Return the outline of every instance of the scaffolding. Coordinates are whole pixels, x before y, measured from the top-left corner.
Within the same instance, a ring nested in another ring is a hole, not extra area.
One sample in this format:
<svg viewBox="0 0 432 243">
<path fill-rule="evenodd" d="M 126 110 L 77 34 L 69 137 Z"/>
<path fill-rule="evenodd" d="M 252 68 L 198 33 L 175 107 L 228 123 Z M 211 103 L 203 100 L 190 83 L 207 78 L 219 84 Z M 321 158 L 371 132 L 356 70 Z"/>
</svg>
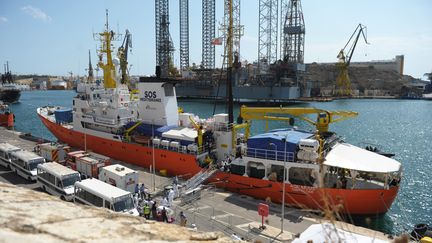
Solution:
<svg viewBox="0 0 432 243">
<path fill-rule="evenodd" d="M 215 65 L 215 48 L 213 44 L 212 46 L 212 41 L 215 37 L 215 0 L 202 0 L 202 67 L 206 69 L 214 69 Z"/>
<path fill-rule="evenodd" d="M 157 74 L 164 78 L 168 77 L 169 64 L 172 59 L 171 55 L 174 50 L 173 44 L 170 36 L 169 29 L 169 0 L 155 0 L 155 20 L 156 42 L 156 64 L 160 69 L 160 74 L 157 70 Z"/>
<path fill-rule="evenodd" d="M 283 33 L 283 46 L 281 58 L 283 57 L 283 61 L 286 63 L 297 64 L 304 64 L 304 47 L 305 29 L 305 25 L 302 10 L 301 4 L 300 0 L 290 0 L 288 6 L 287 13 L 286 11 Z"/>
<path fill-rule="evenodd" d="M 259 0 L 259 20 L 258 53 L 258 68 L 261 69 L 261 64 L 271 64 L 277 60 L 278 36 L 278 0 Z"/>
<path fill-rule="evenodd" d="M 179 5 L 180 27 L 180 69 L 183 70 L 187 69 L 189 66 L 189 0 L 179 0 Z"/>
</svg>

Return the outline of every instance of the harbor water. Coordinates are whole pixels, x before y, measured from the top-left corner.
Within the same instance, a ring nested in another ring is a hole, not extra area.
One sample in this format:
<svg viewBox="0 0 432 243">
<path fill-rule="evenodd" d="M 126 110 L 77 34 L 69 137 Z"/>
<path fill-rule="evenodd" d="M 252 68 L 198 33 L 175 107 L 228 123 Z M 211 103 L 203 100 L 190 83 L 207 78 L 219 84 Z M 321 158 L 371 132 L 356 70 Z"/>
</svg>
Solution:
<svg viewBox="0 0 432 243">
<path fill-rule="evenodd" d="M 369 145 L 378 146 L 381 150 L 397 154 L 394 158 L 403 164 L 403 178 L 399 194 L 387 214 L 380 216 L 355 218 L 353 223 L 388 233 L 398 233 L 410 231 L 416 223 L 432 223 L 432 182 L 431 178 L 432 164 L 431 158 L 432 126 L 432 101 L 412 100 L 345 99 L 331 102 L 314 102 L 298 104 L 304 107 L 312 107 L 330 110 L 346 110 L 358 112 L 358 117 L 330 125 L 330 129 L 343 137 L 346 142 L 362 147 Z M 37 116 L 36 108 L 40 106 L 53 105 L 72 107 L 72 97 L 77 94 L 73 91 L 23 91 L 19 103 L 10 105 L 16 117 L 16 130 L 27 132 L 46 139 L 55 140 L 54 136 L 47 130 Z M 185 111 L 193 113 L 203 118 L 213 115 L 214 103 L 210 101 L 196 100 L 180 100 L 179 104 Z M 252 133 L 263 132 L 265 127 L 263 122 L 254 121 Z M 311 126 L 303 122 L 297 121 L 295 125 L 304 130 L 314 130 Z M 216 105 L 216 113 L 225 112 L 224 104 L 220 103 Z M 285 123 L 272 123 L 270 128 L 287 127 Z M 239 106 L 235 105 L 235 118 L 239 111 Z"/>
</svg>

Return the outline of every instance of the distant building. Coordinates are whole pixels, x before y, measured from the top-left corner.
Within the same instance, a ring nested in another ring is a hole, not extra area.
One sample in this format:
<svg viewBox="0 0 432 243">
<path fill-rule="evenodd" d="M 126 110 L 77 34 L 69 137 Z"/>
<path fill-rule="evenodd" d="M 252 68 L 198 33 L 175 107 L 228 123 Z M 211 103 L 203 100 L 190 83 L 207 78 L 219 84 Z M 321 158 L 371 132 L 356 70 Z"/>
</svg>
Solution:
<svg viewBox="0 0 432 243">
<path fill-rule="evenodd" d="M 350 66 L 355 67 L 372 67 L 378 70 L 389 70 L 396 71 L 399 75 L 403 75 L 404 67 L 404 55 L 396 55 L 394 59 L 390 60 L 376 60 L 365 62 L 352 62 L 351 61 Z"/>
<path fill-rule="evenodd" d="M 46 90 L 47 88 L 47 83 L 49 79 L 48 77 L 34 77 L 33 80 L 30 85 L 32 89 L 37 89 Z"/>
</svg>

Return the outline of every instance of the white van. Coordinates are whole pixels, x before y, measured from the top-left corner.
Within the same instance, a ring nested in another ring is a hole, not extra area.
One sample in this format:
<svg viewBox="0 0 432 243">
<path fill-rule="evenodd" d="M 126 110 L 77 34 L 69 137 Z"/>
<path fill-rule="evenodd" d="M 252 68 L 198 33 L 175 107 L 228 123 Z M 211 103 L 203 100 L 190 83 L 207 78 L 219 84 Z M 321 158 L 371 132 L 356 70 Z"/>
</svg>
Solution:
<svg viewBox="0 0 432 243">
<path fill-rule="evenodd" d="M 21 150 L 20 148 L 15 146 L 8 143 L 0 143 L 0 165 L 4 166 L 4 167 L 8 168 L 10 167 L 11 157 L 11 153 Z"/>
<path fill-rule="evenodd" d="M 139 214 L 133 203 L 133 198 L 132 193 L 113 186 L 94 178 L 89 178 L 75 183 L 74 202 L 79 202 L 84 204 L 107 208 L 113 211 L 120 212 L 128 213 L 138 217 Z"/>
<path fill-rule="evenodd" d="M 107 183 L 127 191 L 134 193 L 135 191 L 135 186 L 138 182 L 138 172 L 127 167 L 119 164 L 115 164 L 107 166 L 101 168 L 99 174 L 99 180 Z"/>
<path fill-rule="evenodd" d="M 42 157 L 32 152 L 24 150 L 20 150 L 22 151 L 17 151 L 12 153 L 11 156 L 11 161 L 10 166 L 11 170 L 24 178 L 29 180 L 34 181 L 37 179 L 37 168 L 38 164 L 45 163 L 45 159 Z"/>
<path fill-rule="evenodd" d="M 75 171 L 60 164 L 55 162 L 50 162 L 37 165 L 37 182 L 42 189 L 52 195 L 59 196 L 63 200 L 72 201 L 74 193 L 74 186 L 75 182 L 80 181 L 80 176 L 79 172 Z"/>
</svg>

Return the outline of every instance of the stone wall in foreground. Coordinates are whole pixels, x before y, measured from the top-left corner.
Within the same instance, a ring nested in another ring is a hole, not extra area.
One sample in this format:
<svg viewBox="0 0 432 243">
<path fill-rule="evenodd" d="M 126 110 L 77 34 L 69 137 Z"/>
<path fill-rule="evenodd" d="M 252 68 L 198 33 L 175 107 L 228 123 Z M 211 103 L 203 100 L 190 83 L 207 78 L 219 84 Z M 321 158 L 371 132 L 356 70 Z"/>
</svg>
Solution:
<svg viewBox="0 0 432 243">
<path fill-rule="evenodd" d="M 225 237 L 222 233 L 208 233 L 194 232 L 177 225 L 148 221 L 143 218 L 117 213 L 104 209 L 75 204 L 58 199 L 45 193 L 31 190 L 0 182 L 0 242 L 115 242 L 166 241 L 182 241 L 231 242 L 230 238 Z"/>
</svg>

